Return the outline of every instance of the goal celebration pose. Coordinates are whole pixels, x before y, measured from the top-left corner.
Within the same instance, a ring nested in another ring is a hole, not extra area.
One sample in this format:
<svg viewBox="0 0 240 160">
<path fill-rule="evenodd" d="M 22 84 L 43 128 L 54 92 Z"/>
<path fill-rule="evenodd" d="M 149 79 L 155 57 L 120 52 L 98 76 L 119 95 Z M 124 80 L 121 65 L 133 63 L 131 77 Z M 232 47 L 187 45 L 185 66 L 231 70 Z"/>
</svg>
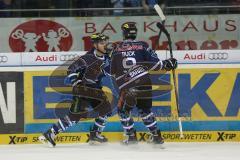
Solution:
<svg viewBox="0 0 240 160">
<path fill-rule="evenodd" d="M 67 130 L 68 128 L 73 126 L 81 120 L 84 120 L 90 118 L 95 118 L 95 122 L 93 126 L 90 131 L 90 142 L 97 142 L 101 143 L 103 142 L 107 142 L 107 138 L 101 135 L 102 130 L 104 129 L 107 118 L 111 115 L 112 108 L 105 94 L 102 89 L 101 81 L 104 76 L 106 76 L 105 68 L 109 68 L 109 62 L 110 57 L 108 55 L 107 49 L 106 47 L 108 43 L 109 38 L 103 34 L 97 33 L 90 36 L 93 43 L 93 49 L 82 56 L 74 62 L 68 67 L 68 75 L 65 80 L 65 84 L 70 84 L 73 88 L 72 92 L 73 96 L 73 102 L 69 110 L 68 114 L 63 117 L 59 119 L 57 123 L 52 125 L 39 139 L 42 143 L 47 143 L 53 147 L 57 144 L 53 141 L 56 135 Z M 89 104 L 93 109 L 89 111 L 88 108 Z"/>
</svg>

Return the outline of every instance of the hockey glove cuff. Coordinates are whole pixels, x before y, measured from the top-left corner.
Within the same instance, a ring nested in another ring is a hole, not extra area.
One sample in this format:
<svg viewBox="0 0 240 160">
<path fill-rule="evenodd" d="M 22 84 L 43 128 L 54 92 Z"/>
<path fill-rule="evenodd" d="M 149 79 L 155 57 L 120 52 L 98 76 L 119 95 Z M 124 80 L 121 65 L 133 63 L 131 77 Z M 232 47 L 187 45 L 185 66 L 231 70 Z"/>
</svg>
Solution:
<svg viewBox="0 0 240 160">
<path fill-rule="evenodd" d="M 169 58 L 171 59 L 167 59 L 163 61 L 162 60 L 163 65 L 162 69 L 166 69 L 164 70 L 168 71 L 176 69 L 178 64 L 177 59 L 173 58 Z"/>
<path fill-rule="evenodd" d="M 64 80 L 64 84 L 70 86 L 72 86 L 78 79 L 79 73 L 71 73 L 73 74 L 69 74 Z"/>
</svg>

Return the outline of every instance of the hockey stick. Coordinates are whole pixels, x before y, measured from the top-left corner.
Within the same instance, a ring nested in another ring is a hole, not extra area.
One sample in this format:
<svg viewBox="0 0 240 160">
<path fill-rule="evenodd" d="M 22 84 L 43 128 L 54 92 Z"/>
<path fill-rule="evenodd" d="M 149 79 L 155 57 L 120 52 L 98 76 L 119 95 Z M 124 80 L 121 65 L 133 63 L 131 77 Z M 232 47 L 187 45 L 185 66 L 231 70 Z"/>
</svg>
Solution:
<svg viewBox="0 0 240 160">
<path fill-rule="evenodd" d="M 168 42 L 170 53 L 170 57 L 173 58 L 172 45 L 172 43 L 171 38 L 169 33 L 166 29 L 164 25 L 166 18 L 162 11 L 162 10 L 158 4 L 155 4 L 154 7 L 155 9 L 162 21 L 162 23 L 159 22 L 158 21 L 157 26 L 160 30 L 160 32 L 162 31 L 166 36 L 168 40 Z M 179 128 L 180 134 L 180 138 L 181 138 L 185 137 L 183 135 L 182 125 L 182 121 L 180 115 L 179 104 L 179 100 L 177 87 L 176 80 L 176 75 L 175 70 L 172 70 L 173 78 L 174 87 L 176 100 L 177 111 L 178 115 Z"/>
<path fill-rule="evenodd" d="M 155 51 L 156 51 L 158 46 L 158 42 L 159 43 L 162 32 L 162 30 L 160 30 L 157 38 L 155 42 L 154 52 Z M 166 21 L 162 21 L 162 24 L 166 23 L 164 22 Z"/>
<path fill-rule="evenodd" d="M 162 21 L 163 26 L 164 25 L 166 17 L 164 15 L 161 9 L 158 4 L 155 4 L 154 7 L 156 11 L 160 17 Z M 157 45 L 160 39 L 162 32 L 162 30 L 160 30 L 157 38 L 155 42 L 155 46 L 154 51 L 156 51 L 158 46 L 159 45 Z"/>
</svg>

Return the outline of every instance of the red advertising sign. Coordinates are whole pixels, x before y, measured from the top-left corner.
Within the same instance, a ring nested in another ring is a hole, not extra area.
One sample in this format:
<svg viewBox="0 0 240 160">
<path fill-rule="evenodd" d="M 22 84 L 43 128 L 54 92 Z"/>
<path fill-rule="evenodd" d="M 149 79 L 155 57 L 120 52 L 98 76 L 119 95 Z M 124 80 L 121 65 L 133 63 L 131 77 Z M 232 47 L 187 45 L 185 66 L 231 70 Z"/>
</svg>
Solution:
<svg viewBox="0 0 240 160">
<path fill-rule="evenodd" d="M 13 52 L 44 52 L 65 51 L 69 51 L 71 48 L 73 39 L 71 33 L 66 27 L 61 24 L 48 20 L 33 20 L 26 22 L 19 25 L 11 32 L 9 39 L 9 45 Z"/>
</svg>

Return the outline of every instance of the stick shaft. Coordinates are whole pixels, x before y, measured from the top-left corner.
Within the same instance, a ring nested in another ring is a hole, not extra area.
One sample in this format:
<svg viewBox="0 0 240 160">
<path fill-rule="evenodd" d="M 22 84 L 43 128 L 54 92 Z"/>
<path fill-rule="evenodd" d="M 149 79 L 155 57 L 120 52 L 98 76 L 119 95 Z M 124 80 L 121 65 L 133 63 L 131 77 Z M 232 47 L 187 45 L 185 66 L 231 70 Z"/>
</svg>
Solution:
<svg viewBox="0 0 240 160">
<path fill-rule="evenodd" d="M 183 138 L 182 121 L 181 123 L 180 112 L 179 103 L 179 99 L 178 95 L 179 95 L 177 87 L 177 82 L 175 70 L 172 70 L 173 80 L 175 94 L 176 102 L 177 111 L 179 119 L 178 118 L 179 123 L 180 137 Z M 170 53 L 170 57 L 173 58 L 172 43 L 170 35 L 167 31 L 166 34 L 166 35 L 168 39 Z"/>
<path fill-rule="evenodd" d="M 176 81 L 177 83 L 175 70 L 172 70 L 173 80 L 174 89 L 175 93 L 176 103 L 178 118 L 180 134 L 180 137 L 183 138 L 182 122 L 181 120 L 179 106 L 179 100 L 177 86 Z M 163 26 L 164 24 L 166 19 L 165 15 L 164 15 L 162 10 L 158 4 L 156 4 L 155 3 L 154 8 L 161 19 L 162 21 Z M 168 39 L 169 48 L 170 52 L 170 57 L 173 58 L 172 45 L 172 43 L 170 35 L 167 31 L 166 29 L 166 33 L 165 33 Z M 158 42 L 159 41 L 162 31 L 160 30 L 158 38 Z"/>
<path fill-rule="evenodd" d="M 157 38 L 155 42 L 155 46 L 154 51 L 156 51 L 159 43 L 162 32 L 162 30 L 160 30 Z M 163 23 L 164 26 L 165 20 L 161 23 Z"/>
</svg>

